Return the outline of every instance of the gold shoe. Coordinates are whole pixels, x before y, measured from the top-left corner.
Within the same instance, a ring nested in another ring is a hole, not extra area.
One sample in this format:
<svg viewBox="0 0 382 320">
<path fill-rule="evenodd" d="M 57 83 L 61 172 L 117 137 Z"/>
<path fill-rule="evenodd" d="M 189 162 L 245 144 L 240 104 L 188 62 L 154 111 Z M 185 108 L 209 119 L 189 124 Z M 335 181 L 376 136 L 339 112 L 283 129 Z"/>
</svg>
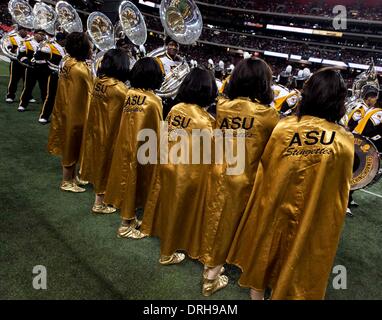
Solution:
<svg viewBox="0 0 382 320">
<path fill-rule="evenodd" d="M 106 214 L 111 214 L 117 211 L 116 210 L 116 209 L 112 207 L 108 206 L 105 204 L 97 204 L 93 205 L 92 210 L 93 213 Z"/>
<path fill-rule="evenodd" d="M 147 237 L 147 235 L 129 225 L 130 226 L 121 225 L 118 230 L 117 235 L 120 238 L 143 239 L 141 238 Z"/>
<path fill-rule="evenodd" d="M 217 291 L 221 289 L 222 289 L 228 285 L 228 277 L 224 275 L 220 275 L 215 279 L 211 279 L 213 280 L 207 279 L 205 278 L 203 281 L 202 294 L 207 297 L 210 296 Z"/>
<path fill-rule="evenodd" d="M 63 183 L 62 181 L 61 187 L 60 185 L 61 190 L 66 191 L 77 193 L 85 192 L 87 190 L 85 189 L 80 187 L 75 183 L 71 181 L 64 181 Z"/>
<path fill-rule="evenodd" d="M 175 253 L 170 256 L 161 256 L 159 260 L 159 263 L 163 265 L 168 265 L 177 264 L 181 262 L 185 259 L 185 254 L 181 253 Z"/>
<path fill-rule="evenodd" d="M 84 180 L 82 180 L 78 177 L 80 176 L 76 176 L 75 181 L 76 184 L 80 186 L 84 186 L 89 184 L 89 182 Z"/>
<path fill-rule="evenodd" d="M 203 272 L 203 278 L 206 279 L 207 279 L 208 275 L 207 277 L 208 270 L 211 268 L 206 268 L 208 269 L 204 269 Z M 222 266 L 219 272 L 219 275 L 222 275 L 225 271 L 225 270 L 224 266 Z"/>
</svg>

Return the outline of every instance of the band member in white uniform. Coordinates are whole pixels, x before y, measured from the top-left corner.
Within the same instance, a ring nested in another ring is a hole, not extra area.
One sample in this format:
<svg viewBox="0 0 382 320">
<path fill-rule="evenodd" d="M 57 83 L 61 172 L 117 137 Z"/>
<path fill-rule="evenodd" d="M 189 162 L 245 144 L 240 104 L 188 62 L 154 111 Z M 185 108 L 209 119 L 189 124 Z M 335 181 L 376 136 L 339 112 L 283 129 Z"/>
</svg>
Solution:
<svg viewBox="0 0 382 320">
<path fill-rule="evenodd" d="M 161 55 L 157 57 L 160 61 L 162 65 L 164 73 L 165 73 L 165 77 L 168 77 L 174 69 L 180 65 L 183 61 L 183 58 L 179 54 L 180 45 L 174 40 L 167 35 L 165 42 L 166 52 Z M 173 96 L 166 98 L 162 98 L 163 104 L 163 118 L 165 119 L 170 110 L 176 103 Z"/>
<path fill-rule="evenodd" d="M 19 81 L 24 80 L 25 72 L 25 67 L 16 59 L 12 59 L 9 66 L 10 74 L 9 82 L 7 90 L 6 99 L 6 103 L 13 103 L 16 97 L 16 93 Z M 10 52 L 16 54 L 19 47 L 22 46 L 24 40 L 27 38 L 28 34 L 27 35 L 28 29 L 18 25 L 18 31 L 8 37 L 5 41 L 5 45 Z"/>
</svg>

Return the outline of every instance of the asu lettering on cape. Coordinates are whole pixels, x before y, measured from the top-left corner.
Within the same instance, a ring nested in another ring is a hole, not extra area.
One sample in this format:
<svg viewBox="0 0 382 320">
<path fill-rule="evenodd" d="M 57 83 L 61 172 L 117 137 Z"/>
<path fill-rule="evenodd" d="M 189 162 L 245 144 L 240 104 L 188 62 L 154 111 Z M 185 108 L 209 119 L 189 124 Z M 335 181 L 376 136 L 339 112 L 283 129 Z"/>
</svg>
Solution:
<svg viewBox="0 0 382 320">
<path fill-rule="evenodd" d="M 94 90 L 97 92 L 102 92 L 100 93 L 106 94 L 107 88 L 108 86 L 102 84 L 98 82 L 95 85 Z"/>
<path fill-rule="evenodd" d="M 321 155 L 328 155 L 333 153 L 333 150 L 329 146 L 333 144 L 336 135 L 335 131 L 331 132 L 321 131 L 323 132 L 313 130 L 305 133 L 300 133 L 296 132 L 293 136 L 286 151 L 285 156 L 298 156 Z"/>
<path fill-rule="evenodd" d="M 125 102 L 125 103 L 123 111 L 126 112 L 142 112 L 144 111 L 142 107 L 141 106 L 145 103 L 146 99 L 146 96 L 144 95 L 131 95 L 133 96 L 128 96 Z"/>
<path fill-rule="evenodd" d="M 232 119 L 226 118 L 224 118 L 220 126 L 220 129 L 231 129 L 235 130 L 240 129 L 249 130 L 253 127 L 254 123 L 254 119 L 253 117 L 249 118 L 245 117 L 233 117 Z"/>
<path fill-rule="evenodd" d="M 127 105 L 133 106 L 138 105 L 143 105 L 146 99 L 146 96 L 138 95 L 134 95 L 132 96 L 128 96 L 125 103 Z"/>
<path fill-rule="evenodd" d="M 73 66 L 69 66 L 64 64 L 61 70 L 60 75 L 61 76 L 67 78 L 69 75 L 70 71 L 72 67 Z"/>
<path fill-rule="evenodd" d="M 184 117 L 184 116 L 177 115 L 172 118 L 169 115 L 168 122 L 169 126 L 180 127 L 184 129 L 186 129 L 189 125 L 191 121 L 191 118 Z"/>
</svg>

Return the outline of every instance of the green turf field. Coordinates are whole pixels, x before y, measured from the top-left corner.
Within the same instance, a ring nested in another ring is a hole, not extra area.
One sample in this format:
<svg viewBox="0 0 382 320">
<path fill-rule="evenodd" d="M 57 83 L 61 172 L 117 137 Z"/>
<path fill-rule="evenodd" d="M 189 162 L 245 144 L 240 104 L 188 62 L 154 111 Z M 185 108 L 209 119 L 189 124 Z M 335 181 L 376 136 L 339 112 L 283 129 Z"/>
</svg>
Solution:
<svg viewBox="0 0 382 320">
<path fill-rule="evenodd" d="M 238 268 L 228 267 L 227 273 L 230 279 L 228 287 L 209 298 L 201 296 L 201 264 L 188 260 L 178 266 L 159 266 L 159 243 L 157 239 L 128 240 L 116 238 L 116 231 L 120 220 L 118 215 L 104 216 L 95 216 L 90 213 L 93 197 L 92 189 L 82 194 L 63 193 L 59 189 L 61 175 L 60 160 L 47 154 L 46 148 L 49 125 L 43 126 L 37 122 L 41 104 L 32 104 L 26 113 L 17 112 L 17 103 L 7 105 L 4 100 L 8 78 L 7 64 L 0 62 L 0 126 L 1 130 L 0 147 L 0 205 L 1 211 L 0 234 L 0 299 L 229 299 L 248 299 L 248 291 L 239 287 L 236 282 L 239 276 Z M 377 196 L 360 191 L 354 197 L 361 207 L 353 210 L 355 217 L 347 220 L 335 263 L 343 265 L 347 268 L 347 290 L 334 290 L 330 279 L 326 299 L 382 299 L 382 182 L 367 190 L 381 196 Z M 47 266 L 47 290 L 35 290 L 32 285 L 32 268 L 37 265 Z M 34 98 L 40 96 L 35 91 Z"/>
</svg>

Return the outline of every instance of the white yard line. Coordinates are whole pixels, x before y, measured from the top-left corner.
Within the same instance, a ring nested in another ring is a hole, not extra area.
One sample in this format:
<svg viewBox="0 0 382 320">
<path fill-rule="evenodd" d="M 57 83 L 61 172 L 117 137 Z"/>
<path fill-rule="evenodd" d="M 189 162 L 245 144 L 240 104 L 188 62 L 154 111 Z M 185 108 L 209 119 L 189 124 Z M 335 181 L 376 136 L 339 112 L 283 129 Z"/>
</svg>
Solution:
<svg viewBox="0 0 382 320">
<path fill-rule="evenodd" d="M 379 198 L 382 198 L 382 195 L 377 194 L 363 189 L 361 189 L 361 191 L 366 193 L 370 194 Z"/>
</svg>

